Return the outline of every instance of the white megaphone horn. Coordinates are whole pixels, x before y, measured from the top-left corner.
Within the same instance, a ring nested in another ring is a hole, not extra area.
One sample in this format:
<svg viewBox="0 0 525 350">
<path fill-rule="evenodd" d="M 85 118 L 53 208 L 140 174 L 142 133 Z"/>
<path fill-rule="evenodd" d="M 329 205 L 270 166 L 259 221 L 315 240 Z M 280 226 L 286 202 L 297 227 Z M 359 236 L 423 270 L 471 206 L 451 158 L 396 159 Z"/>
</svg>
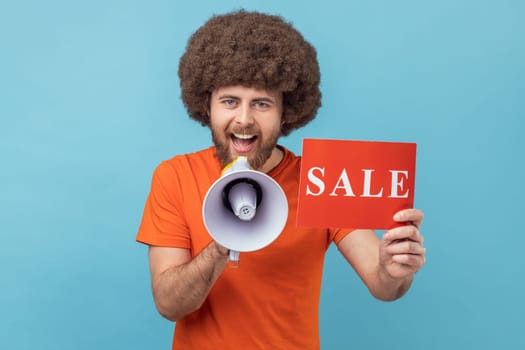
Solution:
<svg viewBox="0 0 525 350">
<path fill-rule="evenodd" d="M 203 220 L 207 230 L 214 240 L 230 250 L 229 258 L 231 262 L 238 264 L 240 252 L 248 252 L 258 250 L 265 247 L 274 241 L 281 233 L 286 223 L 288 216 L 288 206 L 286 196 L 278 183 L 265 173 L 251 169 L 246 157 L 237 157 L 234 161 L 224 168 L 222 175 L 210 188 L 206 194 L 202 209 Z"/>
</svg>

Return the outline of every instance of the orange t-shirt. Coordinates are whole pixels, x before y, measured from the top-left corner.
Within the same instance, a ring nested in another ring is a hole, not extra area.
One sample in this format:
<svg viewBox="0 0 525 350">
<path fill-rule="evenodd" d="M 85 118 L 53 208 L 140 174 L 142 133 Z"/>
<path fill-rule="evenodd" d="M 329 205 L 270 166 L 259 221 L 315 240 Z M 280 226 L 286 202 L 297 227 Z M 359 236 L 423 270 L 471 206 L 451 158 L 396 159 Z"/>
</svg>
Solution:
<svg viewBox="0 0 525 350">
<path fill-rule="evenodd" d="M 303 228 L 295 227 L 301 159 L 283 147 L 284 157 L 280 164 L 268 173 L 282 187 L 288 198 L 289 213 L 286 225 L 280 236 L 268 246 L 258 251 L 240 253 L 240 268 L 226 268 L 214 285 L 202 307 L 198 310 L 176 322 L 172 349 L 269 349 L 316 349 L 320 347 L 318 324 L 318 313 L 324 256 L 331 241 L 339 242 L 351 230 Z M 221 164 L 215 157 L 215 148 L 211 147 L 200 152 L 177 156 L 160 164 L 155 170 L 141 225 L 136 240 L 149 245 L 175 247 L 190 249 L 192 256 L 197 255 L 212 239 L 205 229 L 202 217 L 202 204 L 207 191 L 221 175 Z"/>
</svg>

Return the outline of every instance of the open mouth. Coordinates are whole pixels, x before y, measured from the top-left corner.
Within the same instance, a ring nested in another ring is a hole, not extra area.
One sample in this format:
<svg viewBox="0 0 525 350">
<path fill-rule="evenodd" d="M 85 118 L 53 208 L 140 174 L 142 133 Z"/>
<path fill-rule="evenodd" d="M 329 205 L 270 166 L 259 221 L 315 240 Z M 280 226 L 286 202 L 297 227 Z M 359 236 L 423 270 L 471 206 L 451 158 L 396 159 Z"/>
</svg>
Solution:
<svg viewBox="0 0 525 350">
<path fill-rule="evenodd" d="M 252 134 L 246 134 L 232 133 L 231 138 L 232 142 L 232 146 L 235 152 L 240 153 L 247 153 L 252 150 L 255 145 L 256 139 L 257 141 L 257 136 Z"/>
</svg>

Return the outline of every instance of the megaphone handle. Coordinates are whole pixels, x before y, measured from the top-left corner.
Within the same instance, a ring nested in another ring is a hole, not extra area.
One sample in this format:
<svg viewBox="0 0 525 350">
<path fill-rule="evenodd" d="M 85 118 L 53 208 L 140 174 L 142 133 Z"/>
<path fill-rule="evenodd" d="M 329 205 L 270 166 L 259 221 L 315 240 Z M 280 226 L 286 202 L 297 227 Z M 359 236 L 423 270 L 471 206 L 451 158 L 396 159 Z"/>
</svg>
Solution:
<svg viewBox="0 0 525 350">
<path fill-rule="evenodd" d="M 240 264 L 239 260 L 239 256 L 240 252 L 232 250 L 230 250 L 229 255 L 229 266 L 232 267 L 238 267 Z"/>
</svg>

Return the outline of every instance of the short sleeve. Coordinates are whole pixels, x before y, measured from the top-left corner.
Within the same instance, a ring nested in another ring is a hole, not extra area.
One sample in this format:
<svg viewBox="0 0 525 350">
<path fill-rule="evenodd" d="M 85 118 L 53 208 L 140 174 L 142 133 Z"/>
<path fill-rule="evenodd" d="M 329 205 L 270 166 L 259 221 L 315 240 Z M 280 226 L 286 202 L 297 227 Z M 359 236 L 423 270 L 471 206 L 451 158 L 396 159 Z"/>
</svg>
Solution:
<svg viewBox="0 0 525 350">
<path fill-rule="evenodd" d="M 329 230 L 329 241 L 334 243 L 337 244 L 345 237 L 353 231 L 355 230 L 346 228 L 345 229 L 341 228 L 332 228 L 330 229 Z"/>
<path fill-rule="evenodd" d="M 136 238 L 137 241 L 145 244 L 159 246 L 185 248 L 190 249 L 191 245 L 191 240 L 187 223 L 182 212 L 181 200 L 182 200 L 180 179 L 176 171 L 169 163 L 165 161 L 160 164 L 155 170 L 152 179 L 150 192 L 147 198 L 141 223 Z"/>
</svg>

